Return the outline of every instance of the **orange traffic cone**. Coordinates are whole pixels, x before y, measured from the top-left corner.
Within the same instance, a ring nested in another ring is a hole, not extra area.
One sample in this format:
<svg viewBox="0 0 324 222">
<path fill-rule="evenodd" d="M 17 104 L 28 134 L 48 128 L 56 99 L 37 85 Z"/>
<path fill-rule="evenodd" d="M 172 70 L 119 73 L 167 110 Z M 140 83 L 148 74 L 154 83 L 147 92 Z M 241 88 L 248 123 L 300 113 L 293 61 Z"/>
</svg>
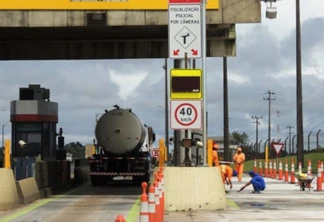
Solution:
<svg viewBox="0 0 324 222">
<path fill-rule="evenodd" d="M 115 222 L 126 222 L 125 218 L 121 215 L 118 215 L 115 220 Z"/>
<path fill-rule="evenodd" d="M 260 159 L 259 166 L 259 172 L 260 176 L 262 176 L 263 170 L 262 162 Z"/>
<path fill-rule="evenodd" d="M 159 198 L 160 210 L 159 215 L 160 213 L 159 217 L 160 215 L 160 221 L 163 221 L 164 211 L 163 213 L 162 201 L 163 203 L 162 198 L 162 188 L 160 176 L 157 180 L 158 186 L 158 192 Z"/>
<path fill-rule="evenodd" d="M 160 203 L 161 205 L 162 219 L 164 219 L 164 202 L 165 204 L 164 197 L 164 181 L 163 168 L 160 168 L 160 176 L 161 192 L 161 201 Z"/>
<path fill-rule="evenodd" d="M 155 196 L 155 189 L 153 184 L 151 184 L 149 188 L 148 202 L 149 206 L 149 220 L 150 222 L 154 222 L 158 221 L 156 219 L 156 213 Z"/>
<path fill-rule="evenodd" d="M 161 221 L 161 213 L 160 202 L 159 191 L 158 187 L 158 183 L 157 179 L 154 183 L 155 193 L 155 197 L 156 213 L 156 221 L 159 221 L 157 222 Z"/>
<path fill-rule="evenodd" d="M 282 180 L 283 178 L 283 173 L 282 164 L 282 160 L 280 160 L 279 165 L 279 178 L 277 179 Z"/>
<path fill-rule="evenodd" d="M 277 177 L 277 169 L 276 162 L 274 159 L 273 166 L 273 178 L 276 179 Z"/>
<path fill-rule="evenodd" d="M 273 177 L 272 173 L 273 171 L 272 166 L 272 162 L 270 159 L 269 166 L 269 178 L 272 178 Z"/>
<path fill-rule="evenodd" d="M 308 165 L 307 172 L 307 176 L 311 177 L 312 176 L 311 167 L 311 160 L 308 160 Z"/>
<path fill-rule="evenodd" d="M 142 184 L 143 193 L 142 191 L 141 199 L 141 203 L 140 218 L 140 222 L 149 222 L 149 216 L 148 201 L 148 197 L 146 192 L 147 184 L 148 183 L 144 182 Z"/>
<path fill-rule="evenodd" d="M 265 175 L 263 176 L 268 177 L 269 177 L 268 164 L 268 162 L 265 162 L 265 167 L 264 165 L 265 171 Z"/>
<path fill-rule="evenodd" d="M 285 161 L 285 182 L 288 182 L 289 180 L 289 175 L 288 162 L 286 158 Z"/>
<path fill-rule="evenodd" d="M 318 161 L 318 165 L 317 176 L 317 191 L 322 191 L 322 176 L 321 167 L 321 163 L 322 162 Z"/>
<path fill-rule="evenodd" d="M 302 173 L 302 163 L 300 161 L 298 164 L 298 172 L 301 173 Z"/>
<path fill-rule="evenodd" d="M 257 173 L 257 162 L 255 157 L 254 160 L 254 172 Z"/>
</svg>

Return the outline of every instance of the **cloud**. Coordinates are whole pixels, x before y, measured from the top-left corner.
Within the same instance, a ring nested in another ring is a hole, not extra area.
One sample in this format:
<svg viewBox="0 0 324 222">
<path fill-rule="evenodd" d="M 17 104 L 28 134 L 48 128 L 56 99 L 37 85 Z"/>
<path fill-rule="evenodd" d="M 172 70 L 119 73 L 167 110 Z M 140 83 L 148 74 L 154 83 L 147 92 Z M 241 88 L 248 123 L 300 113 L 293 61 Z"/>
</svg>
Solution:
<svg viewBox="0 0 324 222">
<path fill-rule="evenodd" d="M 136 90 L 143 80 L 147 75 L 147 73 L 134 73 L 127 75 L 121 75 L 117 73 L 113 72 L 112 71 L 111 78 L 112 76 L 111 80 L 119 86 L 119 96 L 124 100 L 130 99 L 133 97 L 137 96 Z"/>
<path fill-rule="evenodd" d="M 51 90 L 51 101 L 59 102 L 59 121 L 58 126 L 63 128 L 67 143 L 78 141 L 82 143 L 91 143 L 94 136 L 95 119 L 97 114 L 103 113 L 105 109 L 111 110 L 114 103 L 126 108 L 132 108 L 133 112 L 146 124 L 152 126 L 157 135 L 157 139 L 164 137 L 165 127 L 165 79 L 173 65 L 173 60 L 168 58 L 168 69 L 166 74 L 163 68 L 164 59 L 138 59 L 128 60 L 117 60 L 47 61 L 0 61 L 1 92 L 0 107 L 10 108 L 10 101 L 19 99 L 19 87 L 26 87 L 30 84 L 38 84 Z M 262 2 L 262 23 L 256 24 L 237 24 L 237 56 L 227 58 L 228 66 L 228 95 L 229 131 L 247 132 L 251 141 L 255 141 L 255 121 L 251 115 L 262 116 L 259 127 L 259 141 L 268 139 L 268 112 L 269 102 L 266 98 L 268 90 L 274 92 L 275 100 L 271 100 L 271 132 L 273 137 L 285 139 L 288 135 L 286 126 L 294 126 L 293 134 L 296 130 L 296 72 L 295 17 L 294 1 L 288 0 L 275 2 L 278 9 L 278 18 L 273 20 L 265 19 L 265 4 Z M 323 13 L 324 1 L 320 0 L 301 1 L 302 41 L 302 51 L 304 132 L 306 136 L 310 131 L 317 132 L 324 124 L 324 110 L 321 99 L 324 95 L 324 55 L 323 51 L 324 45 L 324 18 Z M 206 82 L 206 94 L 208 117 L 208 135 L 215 136 L 223 136 L 223 104 L 223 58 L 208 58 L 205 72 Z M 0 118 L 4 124 L 9 119 L 9 112 L 0 112 Z M 201 68 L 201 61 L 197 60 L 197 68 Z M 5 135 L 9 135 L 9 126 L 7 125 Z M 170 130 L 170 136 L 174 131 Z"/>
</svg>

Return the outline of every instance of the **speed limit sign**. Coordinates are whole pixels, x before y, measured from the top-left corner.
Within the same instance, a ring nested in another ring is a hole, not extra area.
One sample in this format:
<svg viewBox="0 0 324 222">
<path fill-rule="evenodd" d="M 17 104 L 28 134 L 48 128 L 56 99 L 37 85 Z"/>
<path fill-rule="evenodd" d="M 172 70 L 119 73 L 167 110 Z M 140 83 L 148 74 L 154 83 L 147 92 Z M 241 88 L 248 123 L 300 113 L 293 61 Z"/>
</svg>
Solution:
<svg viewBox="0 0 324 222">
<path fill-rule="evenodd" d="M 170 124 L 172 129 L 201 129 L 202 121 L 201 108 L 201 104 L 202 102 L 200 100 L 188 101 L 172 100 L 171 103 L 171 114 L 170 112 L 171 118 L 171 124 Z"/>
</svg>

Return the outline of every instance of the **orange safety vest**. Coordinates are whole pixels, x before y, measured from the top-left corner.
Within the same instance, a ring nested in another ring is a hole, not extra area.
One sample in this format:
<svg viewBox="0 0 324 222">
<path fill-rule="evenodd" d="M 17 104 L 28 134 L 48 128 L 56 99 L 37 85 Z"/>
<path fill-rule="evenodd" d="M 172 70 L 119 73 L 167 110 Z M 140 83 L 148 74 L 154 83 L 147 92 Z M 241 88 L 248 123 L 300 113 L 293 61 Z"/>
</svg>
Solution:
<svg viewBox="0 0 324 222">
<path fill-rule="evenodd" d="M 212 150 L 212 160 L 215 166 L 219 166 L 219 161 L 218 154 L 216 150 Z"/>
<path fill-rule="evenodd" d="M 237 164 L 242 164 L 245 160 L 245 154 L 243 153 L 237 154 L 239 153 L 235 153 L 234 157 L 233 158 L 234 162 Z"/>
</svg>

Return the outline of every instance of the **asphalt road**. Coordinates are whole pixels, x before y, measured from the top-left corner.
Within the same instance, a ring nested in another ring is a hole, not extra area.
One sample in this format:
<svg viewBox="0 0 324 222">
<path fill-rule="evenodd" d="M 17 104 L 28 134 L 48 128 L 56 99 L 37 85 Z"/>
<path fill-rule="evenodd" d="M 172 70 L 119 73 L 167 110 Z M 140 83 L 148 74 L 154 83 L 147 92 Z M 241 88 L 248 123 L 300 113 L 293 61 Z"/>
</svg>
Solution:
<svg viewBox="0 0 324 222">
<path fill-rule="evenodd" d="M 117 215 L 121 214 L 129 222 L 138 220 L 139 198 L 142 189 L 139 185 L 135 186 L 130 183 L 128 184 L 117 183 L 99 187 L 93 187 L 88 183 L 77 188 L 71 190 L 63 194 L 57 195 L 53 195 L 51 198 L 39 200 L 15 210 L 0 212 L 0 222 L 8 221 L 23 222 L 48 222 L 67 221 L 71 222 L 76 221 L 80 222 L 111 221 L 115 221 Z"/>
</svg>

